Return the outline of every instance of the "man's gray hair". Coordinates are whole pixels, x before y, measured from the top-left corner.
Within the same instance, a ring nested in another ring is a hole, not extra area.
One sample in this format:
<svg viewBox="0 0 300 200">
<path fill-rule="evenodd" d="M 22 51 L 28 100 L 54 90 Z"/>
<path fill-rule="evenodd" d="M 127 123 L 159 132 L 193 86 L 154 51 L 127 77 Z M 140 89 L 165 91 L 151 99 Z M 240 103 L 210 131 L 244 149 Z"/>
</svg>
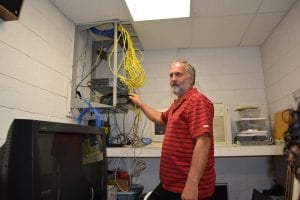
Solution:
<svg viewBox="0 0 300 200">
<path fill-rule="evenodd" d="M 184 64 L 186 67 L 187 71 L 191 77 L 192 78 L 192 82 L 193 86 L 195 83 L 196 75 L 195 68 L 186 60 L 175 60 L 173 63 L 173 64 L 178 63 Z"/>
</svg>

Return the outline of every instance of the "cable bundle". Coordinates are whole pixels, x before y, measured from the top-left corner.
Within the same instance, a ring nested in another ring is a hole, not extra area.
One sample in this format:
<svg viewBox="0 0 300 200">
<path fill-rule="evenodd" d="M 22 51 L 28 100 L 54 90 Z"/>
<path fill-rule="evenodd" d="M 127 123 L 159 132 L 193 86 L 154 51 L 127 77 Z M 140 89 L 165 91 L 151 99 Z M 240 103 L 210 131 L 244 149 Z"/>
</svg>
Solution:
<svg viewBox="0 0 300 200">
<path fill-rule="evenodd" d="M 129 92 L 132 92 L 144 84 L 146 77 L 145 72 L 140 63 L 141 59 L 142 61 L 142 56 L 139 60 L 136 56 L 136 51 L 139 51 L 141 56 L 143 55 L 139 49 L 135 49 L 133 43 L 129 34 L 125 28 L 121 25 L 118 25 L 118 31 L 119 35 L 118 36 L 117 41 L 122 47 L 122 52 L 121 52 L 123 56 L 121 61 L 117 68 L 116 72 L 115 73 L 110 63 L 111 57 L 116 51 L 117 53 L 117 49 L 113 49 L 110 54 L 109 57 L 109 66 L 112 73 L 119 78 L 121 82 L 127 86 Z M 123 73 L 121 72 L 122 70 L 123 68 Z"/>
</svg>

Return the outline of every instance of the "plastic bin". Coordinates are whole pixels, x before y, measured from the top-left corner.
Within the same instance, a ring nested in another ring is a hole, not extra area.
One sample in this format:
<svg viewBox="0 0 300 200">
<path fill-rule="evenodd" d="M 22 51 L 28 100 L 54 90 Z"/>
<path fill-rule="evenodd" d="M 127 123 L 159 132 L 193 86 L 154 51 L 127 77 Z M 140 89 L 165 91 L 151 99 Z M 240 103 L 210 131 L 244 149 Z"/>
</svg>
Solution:
<svg viewBox="0 0 300 200">
<path fill-rule="evenodd" d="M 131 191 L 123 192 L 117 192 L 117 200 L 138 200 L 139 198 L 139 197 L 143 191 L 144 190 L 144 186 L 140 184 L 133 184 L 132 187 Z"/>
<path fill-rule="evenodd" d="M 244 131 L 261 131 L 266 130 L 266 118 L 244 118 L 242 119 L 237 121 L 236 124 L 239 132 Z"/>
<path fill-rule="evenodd" d="M 260 109 L 256 108 L 248 108 L 250 109 L 245 109 L 238 111 L 239 113 L 239 117 L 242 118 L 259 118 L 260 116 Z"/>
<path fill-rule="evenodd" d="M 136 192 L 134 191 L 129 191 L 127 192 L 117 192 L 117 200 L 138 200 L 138 196 Z"/>
</svg>

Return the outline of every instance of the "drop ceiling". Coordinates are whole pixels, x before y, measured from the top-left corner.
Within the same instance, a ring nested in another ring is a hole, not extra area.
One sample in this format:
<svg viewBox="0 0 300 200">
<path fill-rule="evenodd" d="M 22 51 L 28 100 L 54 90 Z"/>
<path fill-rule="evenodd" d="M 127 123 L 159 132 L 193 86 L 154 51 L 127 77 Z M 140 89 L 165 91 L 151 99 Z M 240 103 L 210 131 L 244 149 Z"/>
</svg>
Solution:
<svg viewBox="0 0 300 200">
<path fill-rule="evenodd" d="M 262 45 L 275 28 L 285 16 L 297 0 L 191 0 L 191 17 L 179 19 L 161 20 L 138 22 L 133 22 L 127 7 L 123 0 L 51 0 L 56 7 L 77 25 L 94 24 L 113 20 L 117 20 L 121 23 L 127 23 L 131 24 L 144 50 L 157 50 L 175 48 L 198 48 L 221 47 L 254 46 Z"/>
</svg>

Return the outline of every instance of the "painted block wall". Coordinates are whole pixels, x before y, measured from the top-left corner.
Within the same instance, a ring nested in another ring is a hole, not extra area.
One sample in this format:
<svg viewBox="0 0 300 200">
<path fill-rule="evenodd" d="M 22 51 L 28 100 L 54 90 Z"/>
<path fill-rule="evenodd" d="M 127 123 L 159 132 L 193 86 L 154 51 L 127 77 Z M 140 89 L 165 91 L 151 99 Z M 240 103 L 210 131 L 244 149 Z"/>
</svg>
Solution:
<svg viewBox="0 0 300 200">
<path fill-rule="evenodd" d="M 23 118 L 54 121 L 65 122 L 72 122 L 73 120 L 66 117 L 68 114 L 70 106 L 70 98 L 74 42 L 74 35 L 75 25 L 63 15 L 47 0 L 24 0 L 19 20 L 15 21 L 4 21 L 0 18 L 0 121 L 0 146 L 4 143 L 9 126 L 14 118 Z"/>
<path fill-rule="evenodd" d="M 290 108 L 296 108 L 296 103 L 293 97 L 293 93 L 300 88 L 299 80 L 300 74 L 300 6 L 300 2 L 298 0 L 293 7 L 261 48 L 263 66 L 266 90 L 269 113 L 271 121 L 271 124 L 274 124 L 274 113 Z M 294 179 L 293 199 L 298 199 L 299 193 L 299 183 Z"/>
<path fill-rule="evenodd" d="M 271 119 L 274 119 L 274 113 L 286 109 L 295 107 L 295 104 L 292 93 L 300 88 L 299 80 L 300 74 L 300 6 L 300 2 L 296 0 L 296 3 L 290 11 L 261 48 L 263 67 L 267 97 L 268 106 Z"/>
<path fill-rule="evenodd" d="M 196 68 L 196 81 L 195 86 L 215 103 L 224 103 L 229 106 L 233 138 L 237 132 L 235 121 L 239 119 L 239 116 L 235 109 L 241 106 L 251 105 L 258 106 L 261 111 L 261 117 L 268 117 L 268 113 L 263 71 L 259 47 L 242 47 L 237 48 L 222 48 L 200 49 L 185 49 L 175 50 L 153 51 L 145 51 L 142 65 L 146 72 L 147 77 L 145 83 L 139 90 L 142 99 L 151 106 L 157 109 L 167 109 L 176 97 L 172 93 L 169 84 L 169 67 L 172 62 L 177 59 L 186 59 Z M 150 136 L 153 131 L 153 123 L 146 119 L 147 125 L 143 132 L 144 136 Z M 132 124 L 129 117 L 128 124 Z"/>
</svg>

